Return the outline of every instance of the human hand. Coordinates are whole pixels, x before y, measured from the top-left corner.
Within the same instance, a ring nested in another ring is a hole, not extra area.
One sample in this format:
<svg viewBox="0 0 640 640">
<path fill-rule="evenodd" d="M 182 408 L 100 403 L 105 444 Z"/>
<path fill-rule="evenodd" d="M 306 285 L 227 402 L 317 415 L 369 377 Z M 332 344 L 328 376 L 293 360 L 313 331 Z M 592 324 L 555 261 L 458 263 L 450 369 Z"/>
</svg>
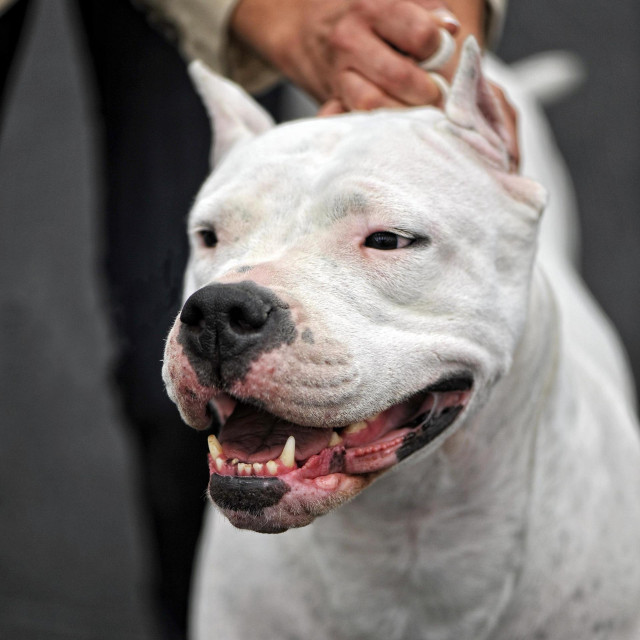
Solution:
<svg viewBox="0 0 640 640">
<path fill-rule="evenodd" d="M 440 30 L 444 29 L 456 38 L 457 51 L 438 73 L 450 81 L 456 68 L 461 44 L 468 35 L 473 35 L 482 43 L 484 19 L 484 0 L 333 0 L 240 0 L 231 18 L 231 28 L 234 34 L 270 62 L 291 80 L 323 103 L 318 115 L 332 115 L 352 110 L 429 105 L 441 106 L 443 97 L 438 83 L 419 66 L 419 62 L 431 58 L 439 49 L 441 42 Z M 492 86 L 495 97 L 507 116 L 507 121 L 514 135 L 509 138 L 516 141 L 517 113 L 499 87 Z M 509 150 L 515 168 L 519 162 L 518 147 Z"/>
<path fill-rule="evenodd" d="M 442 0 L 240 0 L 231 19 L 231 27 L 236 36 L 254 49 L 294 82 L 323 103 L 332 98 L 340 102 L 343 110 L 434 104 L 440 99 L 440 90 L 436 82 L 418 66 L 417 62 L 431 57 L 440 47 L 440 28 L 454 35 L 460 31 L 460 25 Z"/>
<path fill-rule="evenodd" d="M 506 129 L 505 141 L 512 171 L 517 171 L 520 161 L 517 128 L 518 113 L 502 89 L 488 80 L 485 87 L 491 93 L 491 97 L 487 96 L 503 114 L 500 120 Z M 431 71 L 438 70 L 439 82 L 445 84 L 442 90 L 446 95 L 447 89 L 445 80 L 450 82 L 458 64 L 459 52 L 456 48 L 456 44 L 452 37 L 444 33 L 439 51 L 418 65 L 423 69 Z M 350 110 L 348 103 L 343 96 L 338 95 L 333 97 L 323 104 L 318 113 L 319 116 L 336 115 Z M 382 106 L 401 107 L 410 105 L 396 104 L 391 104 L 388 100 L 378 105 L 378 94 L 369 87 L 363 89 L 369 92 L 373 105 L 369 106 L 355 107 L 362 109 L 372 109 Z M 444 107 L 443 102 L 446 96 L 441 94 L 431 101 L 433 105 Z M 469 33 L 461 33 L 465 38 Z M 430 76 L 432 80 L 438 76 Z"/>
</svg>

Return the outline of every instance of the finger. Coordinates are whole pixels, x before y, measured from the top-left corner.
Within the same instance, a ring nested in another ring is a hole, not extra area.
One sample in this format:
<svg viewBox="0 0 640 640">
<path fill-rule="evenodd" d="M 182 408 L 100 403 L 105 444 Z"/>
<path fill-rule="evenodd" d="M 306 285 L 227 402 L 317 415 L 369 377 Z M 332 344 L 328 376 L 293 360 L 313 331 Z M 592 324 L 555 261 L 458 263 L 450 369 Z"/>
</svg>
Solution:
<svg viewBox="0 0 640 640">
<path fill-rule="evenodd" d="M 327 116 L 336 115 L 347 112 L 347 110 L 344 106 L 341 100 L 337 98 L 331 98 L 324 103 L 320 108 L 317 114 L 318 117 L 322 117 Z"/>
<path fill-rule="evenodd" d="M 380 108 L 399 108 L 408 106 L 387 94 L 376 85 L 360 74 L 352 70 L 346 70 L 339 74 L 338 79 L 340 101 L 344 108 L 349 111 L 368 111 Z"/>
<path fill-rule="evenodd" d="M 456 15 L 449 8 L 450 3 L 439 0 L 407 0 L 417 5 L 430 12 L 430 13 L 437 21 L 439 26 L 445 29 L 455 36 L 459 33 L 462 28 L 462 24 Z"/>
<path fill-rule="evenodd" d="M 441 40 L 439 29 L 442 23 L 433 13 L 412 2 L 397 2 L 392 11 L 388 11 L 381 15 L 376 15 L 372 23 L 372 27 L 375 33 L 399 50 L 417 60 L 422 60 L 431 56 L 438 50 Z"/>
<path fill-rule="evenodd" d="M 355 30 L 349 29 L 348 34 L 343 27 L 336 30 L 334 46 L 336 47 L 338 64 L 341 71 L 349 69 L 357 72 L 371 83 L 375 85 L 383 92 L 401 103 L 408 105 L 418 105 L 433 104 L 438 100 L 440 93 L 438 88 L 428 75 L 422 71 L 414 61 L 395 51 L 373 33 L 364 29 Z M 333 94 L 341 95 L 335 86 Z"/>
<path fill-rule="evenodd" d="M 439 73 L 433 72 L 429 72 L 429 77 L 437 87 L 439 91 L 439 98 L 432 103 L 433 106 L 443 109 L 451 88 L 449 83 L 446 78 Z"/>
<path fill-rule="evenodd" d="M 438 25 L 448 31 L 451 35 L 456 36 L 461 28 L 461 24 L 454 14 L 444 8 L 432 10 L 432 14 L 438 23 Z"/>
</svg>

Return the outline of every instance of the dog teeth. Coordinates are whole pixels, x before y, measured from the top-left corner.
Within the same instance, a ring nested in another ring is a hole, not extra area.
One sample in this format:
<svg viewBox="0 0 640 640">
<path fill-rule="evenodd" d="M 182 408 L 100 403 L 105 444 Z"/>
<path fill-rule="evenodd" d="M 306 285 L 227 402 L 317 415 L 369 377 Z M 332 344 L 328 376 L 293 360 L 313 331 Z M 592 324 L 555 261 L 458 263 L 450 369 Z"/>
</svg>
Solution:
<svg viewBox="0 0 640 640">
<path fill-rule="evenodd" d="M 252 465 L 248 463 L 243 463 L 239 462 L 237 466 L 238 470 L 238 475 L 244 476 L 248 476 L 252 475 Z"/>
<path fill-rule="evenodd" d="M 221 445 L 215 435 L 212 434 L 208 436 L 208 446 L 211 456 L 215 459 L 222 454 L 223 450 Z"/>
<path fill-rule="evenodd" d="M 234 458 L 228 461 L 224 455 L 222 446 L 214 435 L 210 435 L 208 438 L 209 451 L 212 457 L 216 470 L 220 473 L 231 473 L 241 477 L 252 476 L 263 476 L 267 475 L 276 476 L 279 472 L 282 473 L 284 469 L 289 470 L 296 468 L 295 455 L 295 448 L 296 444 L 294 436 L 289 436 L 286 442 L 279 458 L 275 460 L 270 460 L 266 463 L 260 462 L 253 463 L 240 461 L 239 458 Z"/>
<path fill-rule="evenodd" d="M 354 423 L 346 427 L 343 433 L 346 435 L 349 435 L 357 433 L 367 428 L 369 424 L 365 421 L 359 421 L 361 422 Z"/>
<path fill-rule="evenodd" d="M 291 468 L 295 466 L 295 437 L 291 435 L 287 440 L 284 447 L 279 459 L 285 467 Z"/>
<path fill-rule="evenodd" d="M 331 437 L 328 446 L 331 447 L 338 445 L 342 443 L 343 439 L 336 431 L 332 431 Z"/>
</svg>

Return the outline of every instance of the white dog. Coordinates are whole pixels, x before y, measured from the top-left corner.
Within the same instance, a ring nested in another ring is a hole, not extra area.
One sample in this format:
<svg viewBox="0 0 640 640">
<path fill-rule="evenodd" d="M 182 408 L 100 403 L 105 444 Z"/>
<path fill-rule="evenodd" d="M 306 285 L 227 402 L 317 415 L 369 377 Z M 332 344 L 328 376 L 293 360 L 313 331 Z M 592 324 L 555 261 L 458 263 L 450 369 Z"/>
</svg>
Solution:
<svg viewBox="0 0 640 640">
<path fill-rule="evenodd" d="M 199 194 L 189 220 L 192 253 L 187 276 L 188 299 L 168 338 L 163 375 L 170 395 L 191 427 L 208 428 L 215 412 L 222 428 L 211 440 L 209 496 L 234 526 L 277 536 L 238 531 L 217 515 L 206 528 L 196 593 L 194 626 L 197 639 L 396 640 L 637 640 L 640 636 L 640 445 L 625 365 L 611 330 L 577 278 L 566 255 L 569 235 L 561 220 L 550 225 L 536 254 L 539 221 L 546 197 L 541 186 L 509 170 L 507 129 L 484 79 L 477 45 L 469 40 L 444 109 L 424 108 L 311 119 L 274 127 L 266 113 L 236 87 L 196 63 L 192 70 L 214 122 L 213 172 Z"/>
</svg>

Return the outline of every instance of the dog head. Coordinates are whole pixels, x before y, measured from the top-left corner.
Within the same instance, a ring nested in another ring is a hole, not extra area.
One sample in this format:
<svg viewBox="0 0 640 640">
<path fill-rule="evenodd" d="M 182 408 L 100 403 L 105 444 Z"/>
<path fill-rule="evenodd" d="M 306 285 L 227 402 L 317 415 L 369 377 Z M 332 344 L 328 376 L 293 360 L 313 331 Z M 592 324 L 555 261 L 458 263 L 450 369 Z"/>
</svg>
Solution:
<svg viewBox="0 0 640 640">
<path fill-rule="evenodd" d="M 163 373 L 168 392 L 188 424 L 202 430 L 220 422 L 218 438 L 211 438 L 209 495 L 234 525 L 272 533 L 304 525 L 357 494 L 379 476 L 405 459 L 419 462 L 460 426 L 509 367 L 525 320 L 538 221 L 544 197 L 540 186 L 509 171 L 507 128 L 483 76 L 477 44 L 467 41 L 444 111 L 428 108 L 350 114 L 273 126 L 269 116 L 239 88 L 196 63 L 190 69 L 214 123 L 213 171 L 198 195 L 189 219 L 191 254 L 186 280 L 186 302 L 167 340 Z"/>
</svg>

